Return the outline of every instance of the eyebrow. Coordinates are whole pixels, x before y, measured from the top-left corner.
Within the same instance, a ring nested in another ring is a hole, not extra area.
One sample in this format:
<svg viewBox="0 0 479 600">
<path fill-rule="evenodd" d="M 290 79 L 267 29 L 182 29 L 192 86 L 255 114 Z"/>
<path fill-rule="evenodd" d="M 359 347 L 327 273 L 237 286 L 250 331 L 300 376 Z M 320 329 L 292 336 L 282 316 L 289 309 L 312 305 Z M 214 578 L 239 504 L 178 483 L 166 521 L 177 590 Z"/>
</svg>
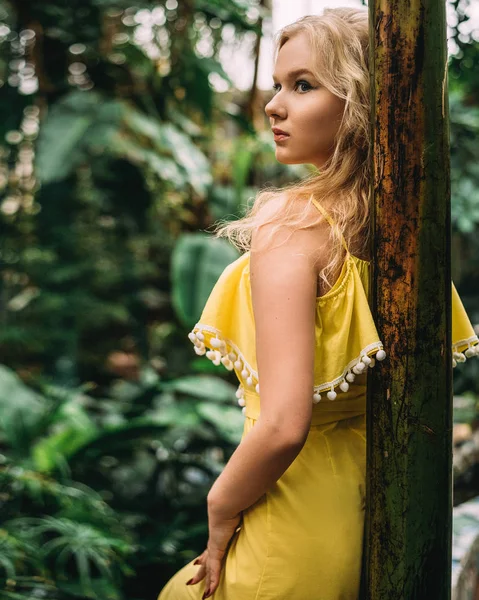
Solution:
<svg viewBox="0 0 479 600">
<path fill-rule="evenodd" d="M 290 72 L 287 77 L 291 79 L 301 74 L 306 73 L 311 74 L 309 75 L 314 76 L 312 72 L 310 70 L 303 68 L 302 68 Z M 273 73 L 273 80 L 276 80 L 276 77 Z"/>
</svg>

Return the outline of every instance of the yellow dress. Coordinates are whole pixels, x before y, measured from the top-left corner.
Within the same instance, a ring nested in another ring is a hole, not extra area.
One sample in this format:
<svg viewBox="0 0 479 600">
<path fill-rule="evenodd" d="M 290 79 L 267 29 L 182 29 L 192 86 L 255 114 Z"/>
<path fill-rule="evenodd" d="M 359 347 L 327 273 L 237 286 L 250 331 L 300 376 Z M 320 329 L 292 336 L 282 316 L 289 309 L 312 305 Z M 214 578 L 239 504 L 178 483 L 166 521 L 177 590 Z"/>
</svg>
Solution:
<svg viewBox="0 0 479 600">
<path fill-rule="evenodd" d="M 312 422 L 306 442 L 297 457 L 276 483 L 254 504 L 242 513 L 242 519 L 227 553 L 218 588 L 212 596 L 213 600 L 357 600 L 360 580 L 365 502 L 366 440 L 366 371 L 386 356 L 369 307 L 369 263 L 348 253 L 338 280 L 326 294 L 316 299 L 316 341 Z M 189 336 L 198 355 L 205 355 L 215 363 L 235 371 L 240 384 L 236 394 L 245 416 L 243 439 L 254 426 L 260 414 L 260 384 L 256 362 L 254 321 L 249 276 L 249 255 L 248 251 L 226 268 L 215 285 L 198 322 Z M 452 313 L 453 365 L 479 353 L 479 342 L 453 284 Z M 170 579 L 159 595 L 158 600 L 200 600 L 204 592 L 204 580 L 188 587 L 185 583 L 196 574 L 198 568 L 191 560 Z M 320 204 L 312 200 L 332 225 L 331 217 Z"/>
</svg>

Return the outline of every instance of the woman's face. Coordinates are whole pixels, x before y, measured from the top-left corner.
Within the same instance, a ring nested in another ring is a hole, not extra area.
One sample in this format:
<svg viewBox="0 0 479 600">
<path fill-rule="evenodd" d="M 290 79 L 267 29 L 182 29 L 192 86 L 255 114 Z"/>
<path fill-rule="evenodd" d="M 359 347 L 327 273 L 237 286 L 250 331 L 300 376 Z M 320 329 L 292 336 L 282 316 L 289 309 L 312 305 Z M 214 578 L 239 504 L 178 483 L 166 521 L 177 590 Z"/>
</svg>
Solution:
<svg viewBox="0 0 479 600">
<path fill-rule="evenodd" d="M 276 127 L 289 134 L 287 137 L 276 141 L 276 157 L 279 162 L 286 164 L 298 164 L 309 163 L 314 164 L 317 168 L 321 167 L 334 151 L 334 140 L 339 127 L 346 101 L 339 98 L 317 82 L 311 73 L 304 71 L 312 68 L 310 43 L 304 33 L 299 33 L 287 41 L 279 51 L 273 76 L 275 83 L 274 87 L 277 91 L 265 108 L 266 113 L 270 120 L 271 127 Z"/>
</svg>

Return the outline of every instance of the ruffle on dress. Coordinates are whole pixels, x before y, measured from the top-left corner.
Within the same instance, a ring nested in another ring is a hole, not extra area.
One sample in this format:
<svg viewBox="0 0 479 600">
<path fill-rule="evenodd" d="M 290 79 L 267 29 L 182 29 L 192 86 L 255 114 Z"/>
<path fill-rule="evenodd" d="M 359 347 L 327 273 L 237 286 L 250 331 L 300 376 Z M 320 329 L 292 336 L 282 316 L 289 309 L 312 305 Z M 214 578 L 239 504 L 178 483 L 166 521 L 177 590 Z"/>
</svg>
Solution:
<svg viewBox="0 0 479 600">
<path fill-rule="evenodd" d="M 377 333 L 354 257 L 350 257 L 344 263 L 342 272 L 333 288 L 324 296 L 317 298 L 315 368 L 312 403 L 320 402 L 324 391 L 328 400 L 335 400 L 338 391 L 346 392 L 356 376 L 375 364 L 375 360 L 383 360 L 386 355 Z M 189 334 L 197 355 L 204 355 L 217 365 L 221 364 L 229 370 L 234 370 L 240 383 L 237 395 L 240 406 L 245 406 L 244 389 L 259 393 L 260 389 L 256 357 L 255 327 L 249 276 L 249 251 L 226 267 L 213 289 L 198 322 Z M 331 348 L 335 348 L 338 352 L 331 352 Z"/>
<path fill-rule="evenodd" d="M 336 283 L 326 294 L 316 299 L 315 335 L 317 340 L 315 352 L 314 385 L 312 392 L 312 402 L 316 404 L 324 398 L 335 400 L 340 392 L 347 392 L 356 377 L 387 357 L 370 309 L 367 292 L 369 285 L 369 263 L 348 254 Z M 256 357 L 255 324 L 251 297 L 249 251 L 226 267 L 214 287 L 194 328 L 188 335 L 198 355 L 204 355 L 216 365 L 223 365 L 226 369 L 235 371 L 240 383 L 236 396 L 241 407 L 245 406 L 244 391 L 260 393 L 260 386 Z M 455 287 L 452 282 L 452 320 L 453 366 L 473 356 L 479 355 L 479 342 Z"/>
<path fill-rule="evenodd" d="M 475 356 L 479 356 L 479 340 L 469 319 L 459 295 L 455 287 L 454 283 L 452 283 L 452 348 L 453 358 L 452 361 L 454 368 L 458 362 L 464 362 L 469 358 Z"/>
</svg>

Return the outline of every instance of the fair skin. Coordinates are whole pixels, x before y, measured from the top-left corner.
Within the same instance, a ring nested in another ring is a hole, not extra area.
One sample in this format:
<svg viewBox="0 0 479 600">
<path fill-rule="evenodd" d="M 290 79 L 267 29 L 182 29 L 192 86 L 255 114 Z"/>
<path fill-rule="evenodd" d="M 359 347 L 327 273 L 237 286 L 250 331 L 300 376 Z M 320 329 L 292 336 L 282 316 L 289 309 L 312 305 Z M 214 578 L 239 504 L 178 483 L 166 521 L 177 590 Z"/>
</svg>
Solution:
<svg viewBox="0 0 479 600">
<path fill-rule="evenodd" d="M 265 111 L 272 127 L 277 127 L 289 134 L 288 138 L 276 142 L 276 159 L 283 164 L 312 164 L 319 169 L 333 153 L 335 137 L 338 131 L 346 101 L 337 97 L 317 81 L 312 74 L 305 72 L 295 76 L 293 72 L 303 69 L 312 70 L 312 53 L 308 39 L 304 33 L 299 33 L 287 41 L 279 51 L 273 76 L 276 91 L 274 96 L 266 106 Z"/>
<path fill-rule="evenodd" d="M 328 224 L 322 221 L 315 227 L 295 231 L 292 235 L 284 228 L 275 234 L 275 247 L 265 247 L 271 225 L 265 224 L 253 233 L 250 260 L 251 295 L 255 319 L 257 364 L 261 383 L 261 414 L 254 426 L 244 438 L 213 485 L 207 497 L 209 537 L 206 549 L 195 562 L 199 567 L 197 574 L 187 583 L 192 586 L 205 579 L 205 598 L 211 597 L 218 586 L 229 543 L 241 521 L 241 513 L 261 498 L 291 465 L 306 441 L 311 421 L 315 342 L 315 315 L 319 273 L 328 261 Z M 275 75 L 280 88 L 266 108 L 271 124 L 288 132 L 291 136 L 277 148 L 277 159 L 285 164 L 310 163 L 320 166 L 329 156 L 340 119 L 342 102 L 322 87 L 306 92 L 297 91 L 296 78 L 288 77 L 291 71 L 309 66 L 311 58 L 305 37 L 298 35 L 286 42 L 278 54 Z M 282 196 L 261 208 L 266 218 L 279 209 L 287 198 Z M 318 85 L 311 76 L 300 76 L 312 85 Z"/>
</svg>

